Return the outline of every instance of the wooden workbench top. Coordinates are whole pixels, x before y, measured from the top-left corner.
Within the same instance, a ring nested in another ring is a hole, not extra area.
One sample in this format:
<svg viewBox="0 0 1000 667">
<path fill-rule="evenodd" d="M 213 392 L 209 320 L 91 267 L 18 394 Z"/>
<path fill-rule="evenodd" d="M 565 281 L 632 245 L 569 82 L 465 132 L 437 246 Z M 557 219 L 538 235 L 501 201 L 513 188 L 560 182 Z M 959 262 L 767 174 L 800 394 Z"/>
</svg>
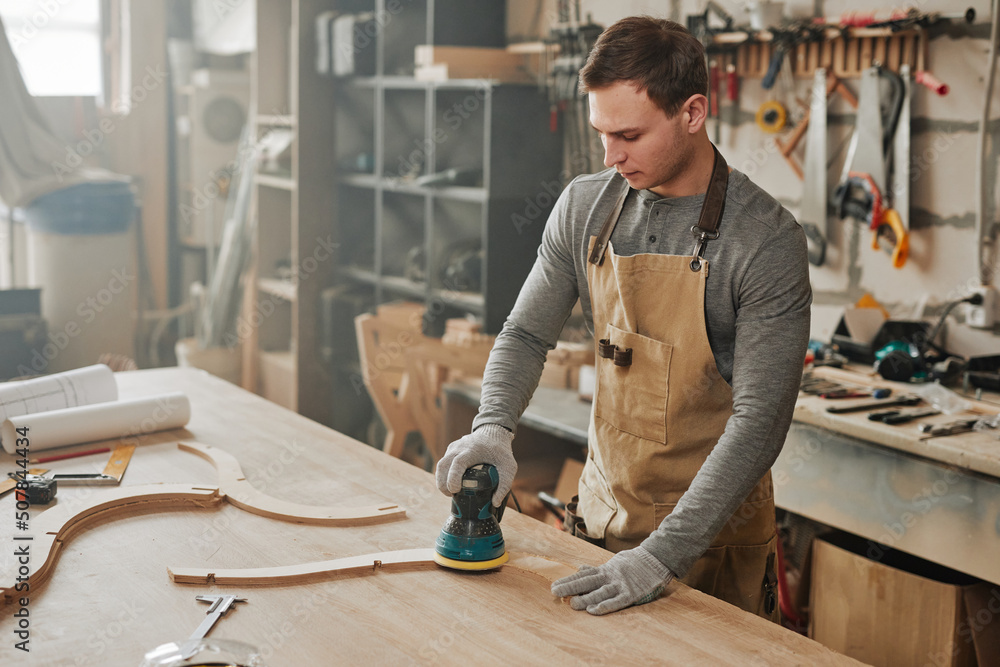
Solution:
<svg viewBox="0 0 1000 667">
<path fill-rule="evenodd" d="M 906 424 L 888 425 L 866 419 L 871 410 L 842 414 L 831 414 L 825 410 L 829 407 L 873 402 L 871 398 L 829 400 L 802 393 L 799 397 L 794 414 L 794 420 L 937 461 L 995 477 L 1000 477 L 1000 440 L 989 434 L 973 432 L 922 440 L 918 425 L 947 423 L 957 419 L 998 414 L 1000 408 L 997 404 L 965 398 L 977 412 L 952 415 L 944 414 L 922 418 Z M 883 387 L 892 389 L 892 397 L 917 392 L 919 385 L 885 381 L 876 375 L 854 370 L 820 368 L 813 371 L 814 377 L 859 387 Z M 915 409 L 904 406 L 903 410 Z M 921 407 L 930 407 L 924 402 Z"/>
<path fill-rule="evenodd" d="M 143 436 L 121 486 L 166 482 L 212 486 L 218 483 L 211 463 L 176 448 L 178 440 L 194 440 L 233 453 L 253 486 L 271 496 L 307 504 L 366 505 L 393 502 L 406 507 L 406 518 L 381 524 L 349 527 L 303 525 L 268 519 L 223 503 L 214 509 L 149 512 L 95 525 L 75 534 L 66 544 L 48 582 L 30 592 L 30 654 L 15 651 L 11 605 L 0 612 L 0 664 L 137 666 L 145 652 L 165 642 L 187 638 L 203 618 L 207 606 L 194 600 L 200 594 L 236 594 L 249 599 L 216 624 L 212 637 L 241 640 L 259 647 L 268 666 L 344 664 L 474 664 L 486 656 L 510 664 L 577 665 L 595 661 L 605 664 L 807 665 L 858 664 L 814 642 L 674 582 L 663 599 L 605 617 L 590 617 L 551 597 L 546 582 L 511 570 L 470 574 L 441 569 L 383 572 L 300 585 L 257 586 L 183 585 L 170 582 L 166 567 L 242 568 L 287 565 L 432 545 L 449 510 L 449 501 L 436 490 L 431 475 L 204 373 L 188 369 L 166 369 L 118 374 L 122 398 L 181 390 L 191 398 L 192 417 L 187 429 Z M 574 566 L 602 563 L 610 554 L 509 509 L 502 524 L 509 552 L 539 555 Z M 11 572 L 13 498 L 0 499 L 1 572 Z M 56 471 L 101 470 L 107 454 L 48 464 Z M 58 506 L 97 497 L 109 489 L 70 487 L 59 490 Z M 0 471 L 13 470 L 13 458 L 0 457 Z"/>
</svg>

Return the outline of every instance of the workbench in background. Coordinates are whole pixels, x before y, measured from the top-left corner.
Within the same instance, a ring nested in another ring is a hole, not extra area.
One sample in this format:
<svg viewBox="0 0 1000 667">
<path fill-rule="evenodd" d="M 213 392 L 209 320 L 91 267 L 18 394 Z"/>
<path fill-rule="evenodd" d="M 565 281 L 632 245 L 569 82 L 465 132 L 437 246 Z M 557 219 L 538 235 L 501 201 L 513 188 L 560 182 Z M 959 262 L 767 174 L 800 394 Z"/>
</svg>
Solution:
<svg viewBox="0 0 1000 667">
<path fill-rule="evenodd" d="M 682 585 L 672 583 L 665 598 L 602 618 L 587 615 L 552 597 L 545 581 L 510 570 L 465 574 L 443 569 L 369 574 L 299 585 L 261 586 L 179 585 L 168 580 L 167 567 L 243 568 L 288 565 L 402 549 L 431 547 L 449 511 L 449 500 L 438 492 L 430 474 L 206 374 L 190 369 L 165 369 L 117 374 L 123 399 L 180 389 L 191 398 L 192 417 L 187 429 L 143 436 L 122 482 L 123 486 L 161 482 L 218 485 L 212 465 L 175 447 L 178 440 L 194 440 L 232 453 L 255 488 L 277 498 L 317 505 L 365 505 L 390 502 L 406 507 L 405 520 L 353 527 L 313 526 L 283 522 L 252 514 L 225 503 L 215 510 L 176 510 L 130 516 L 84 529 L 68 541 L 48 582 L 31 593 L 31 654 L 14 650 L 10 606 L 0 615 L 0 664 L 136 666 L 145 652 L 165 642 L 187 638 L 205 615 L 205 606 L 194 599 L 198 594 L 237 594 L 248 599 L 218 623 L 210 636 L 244 641 L 261 648 L 270 666 L 335 664 L 473 664 L 488 655 L 509 664 L 577 665 L 590 662 L 609 664 L 857 664 L 809 640 Z M 509 509 L 502 525 L 509 552 L 534 554 L 574 566 L 603 563 L 611 554 Z M 103 493 L 107 488 L 60 488 L 59 504 Z M 12 520 L 13 499 L 0 498 L 0 515 Z M 11 548 L 2 549 L 0 571 L 12 568 Z M 82 458 L 57 463 L 60 469 L 80 469 Z M 12 458 L 4 454 L 0 465 L 13 470 Z"/>
<path fill-rule="evenodd" d="M 801 394 L 785 444 L 773 470 L 776 506 L 889 547 L 893 547 L 996 584 L 1000 583 L 1000 440 L 989 434 L 971 433 L 921 440 L 918 424 L 940 424 L 954 421 L 959 415 L 938 415 L 895 426 L 867 420 L 868 411 L 840 414 L 827 413 L 827 406 L 871 402 L 866 398 L 829 400 Z M 885 381 L 862 372 L 819 368 L 814 375 L 854 386 L 888 387 L 895 397 L 914 390 L 916 386 Z M 983 416 L 1000 412 L 1000 405 L 970 400 Z"/>
</svg>

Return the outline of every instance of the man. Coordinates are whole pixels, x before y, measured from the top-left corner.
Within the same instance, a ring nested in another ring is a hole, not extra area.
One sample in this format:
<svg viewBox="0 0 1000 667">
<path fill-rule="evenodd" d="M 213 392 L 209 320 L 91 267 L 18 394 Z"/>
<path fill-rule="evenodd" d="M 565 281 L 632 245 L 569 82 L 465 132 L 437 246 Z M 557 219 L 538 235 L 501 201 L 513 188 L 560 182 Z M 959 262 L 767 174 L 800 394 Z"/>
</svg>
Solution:
<svg viewBox="0 0 1000 667">
<path fill-rule="evenodd" d="M 576 178 L 562 193 L 548 221 L 535 264 L 492 351 L 484 377 L 481 406 L 472 433 L 451 444 L 437 468 L 437 486 L 448 495 L 458 491 L 463 470 L 482 461 L 496 465 L 501 481 L 493 503 L 505 497 L 517 470 L 511 449 L 514 428 L 538 381 L 545 360 L 578 297 L 597 344 L 597 383 L 588 440 L 588 457 L 580 483 L 576 533 L 618 553 L 600 568 L 588 567 L 553 584 L 553 594 L 572 597 L 571 607 L 599 615 L 652 600 L 673 577 L 753 613 L 777 620 L 774 565 L 775 529 L 770 469 L 783 444 L 794 407 L 808 335 L 811 298 L 804 233 L 787 211 L 738 171 L 729 171 L 706 135 L 707 79 L 702 45 L 676 22 L 632 16 L 614 24 L 600 36 L 580 76 L 582 90 L 589 94 L 590 118 L 604 145 L 606 172 Z"/>
</svg>

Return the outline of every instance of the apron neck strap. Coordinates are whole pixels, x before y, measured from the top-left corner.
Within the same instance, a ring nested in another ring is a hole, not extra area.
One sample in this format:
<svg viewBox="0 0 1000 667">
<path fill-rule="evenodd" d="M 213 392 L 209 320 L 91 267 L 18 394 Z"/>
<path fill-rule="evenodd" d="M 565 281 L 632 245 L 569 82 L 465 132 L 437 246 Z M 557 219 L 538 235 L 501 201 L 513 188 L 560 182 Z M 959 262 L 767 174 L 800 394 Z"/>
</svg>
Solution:
<svg viewBox="0 0 1000 667">
<path fill-rule="evenodd" d="M 622 179 L 624 187 L 615 204 L 613 209 L 603 224 L 588 260 L 591 264 L 601 265 L 603 261 L 606 248 L 617 223 L 618 219 L 623 208 L 626 197 L 631 190 L 630 186 Z"/>
<path fill-rule="evenodd" d="M 719 235 L 718 229 L 724 210 L 729 174 L 728 166 L 724 158 L 713 145 L 715 159 L 712 176 L 705 196 L 698 223 L 691 228 L 697 240 L 690 269 L 697 272 L 701 267 L 701 259 L 707 241 L 716 239 Z M 628 194 L 632 190 L 625 182 L 625 186 L 617 199 L 614 207 L 602 226 L 588 260 L 590 264 L 601 265 L 612 234 L 616 226 Z"/>
<path fill-rule="evenodd" d="M 696 237 L 696 243 L 690 265 L 691 271 L 700 271 L 702 264 L 702 259 L 707 241 L 719 238 L 718 228 L 724 211 L 729 175 L 728 166 L 725 159 L 713 145 L 715 158 L 712 176 L 705 196 L 698 223 L 690 229 Z"/>
</svg>

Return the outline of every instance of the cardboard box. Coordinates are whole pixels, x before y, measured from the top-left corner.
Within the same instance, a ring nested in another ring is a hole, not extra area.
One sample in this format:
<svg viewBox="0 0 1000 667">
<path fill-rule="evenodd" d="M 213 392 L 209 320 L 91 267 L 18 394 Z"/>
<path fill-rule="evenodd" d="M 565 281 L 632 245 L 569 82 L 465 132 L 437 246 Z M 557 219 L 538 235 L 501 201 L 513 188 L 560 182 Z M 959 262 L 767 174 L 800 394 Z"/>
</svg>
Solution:
<svg viewBox="0 0 1000 667">
<path fill-rule="evenodd" d="M 498 48 L 417 45 L 415 49 L 415 78 L 419 80 L 432 81 L 442 81 L 452 79 L 490 79 L 508 83 L 536 83 L 535 78 L 529 70 L 529 59 L 525 54 L 514 53 Z"/>
<path fill-rule="evenodd" d="M 1000 587 L 854 536 L 833 534 L 815 540 L 813 551 L 809 636 L 827 647 L 872 665 L 912 665 L 940 667 L 959 667 L 1000 664 L 997 636 L 1000 632 Z"/>
</svg>

